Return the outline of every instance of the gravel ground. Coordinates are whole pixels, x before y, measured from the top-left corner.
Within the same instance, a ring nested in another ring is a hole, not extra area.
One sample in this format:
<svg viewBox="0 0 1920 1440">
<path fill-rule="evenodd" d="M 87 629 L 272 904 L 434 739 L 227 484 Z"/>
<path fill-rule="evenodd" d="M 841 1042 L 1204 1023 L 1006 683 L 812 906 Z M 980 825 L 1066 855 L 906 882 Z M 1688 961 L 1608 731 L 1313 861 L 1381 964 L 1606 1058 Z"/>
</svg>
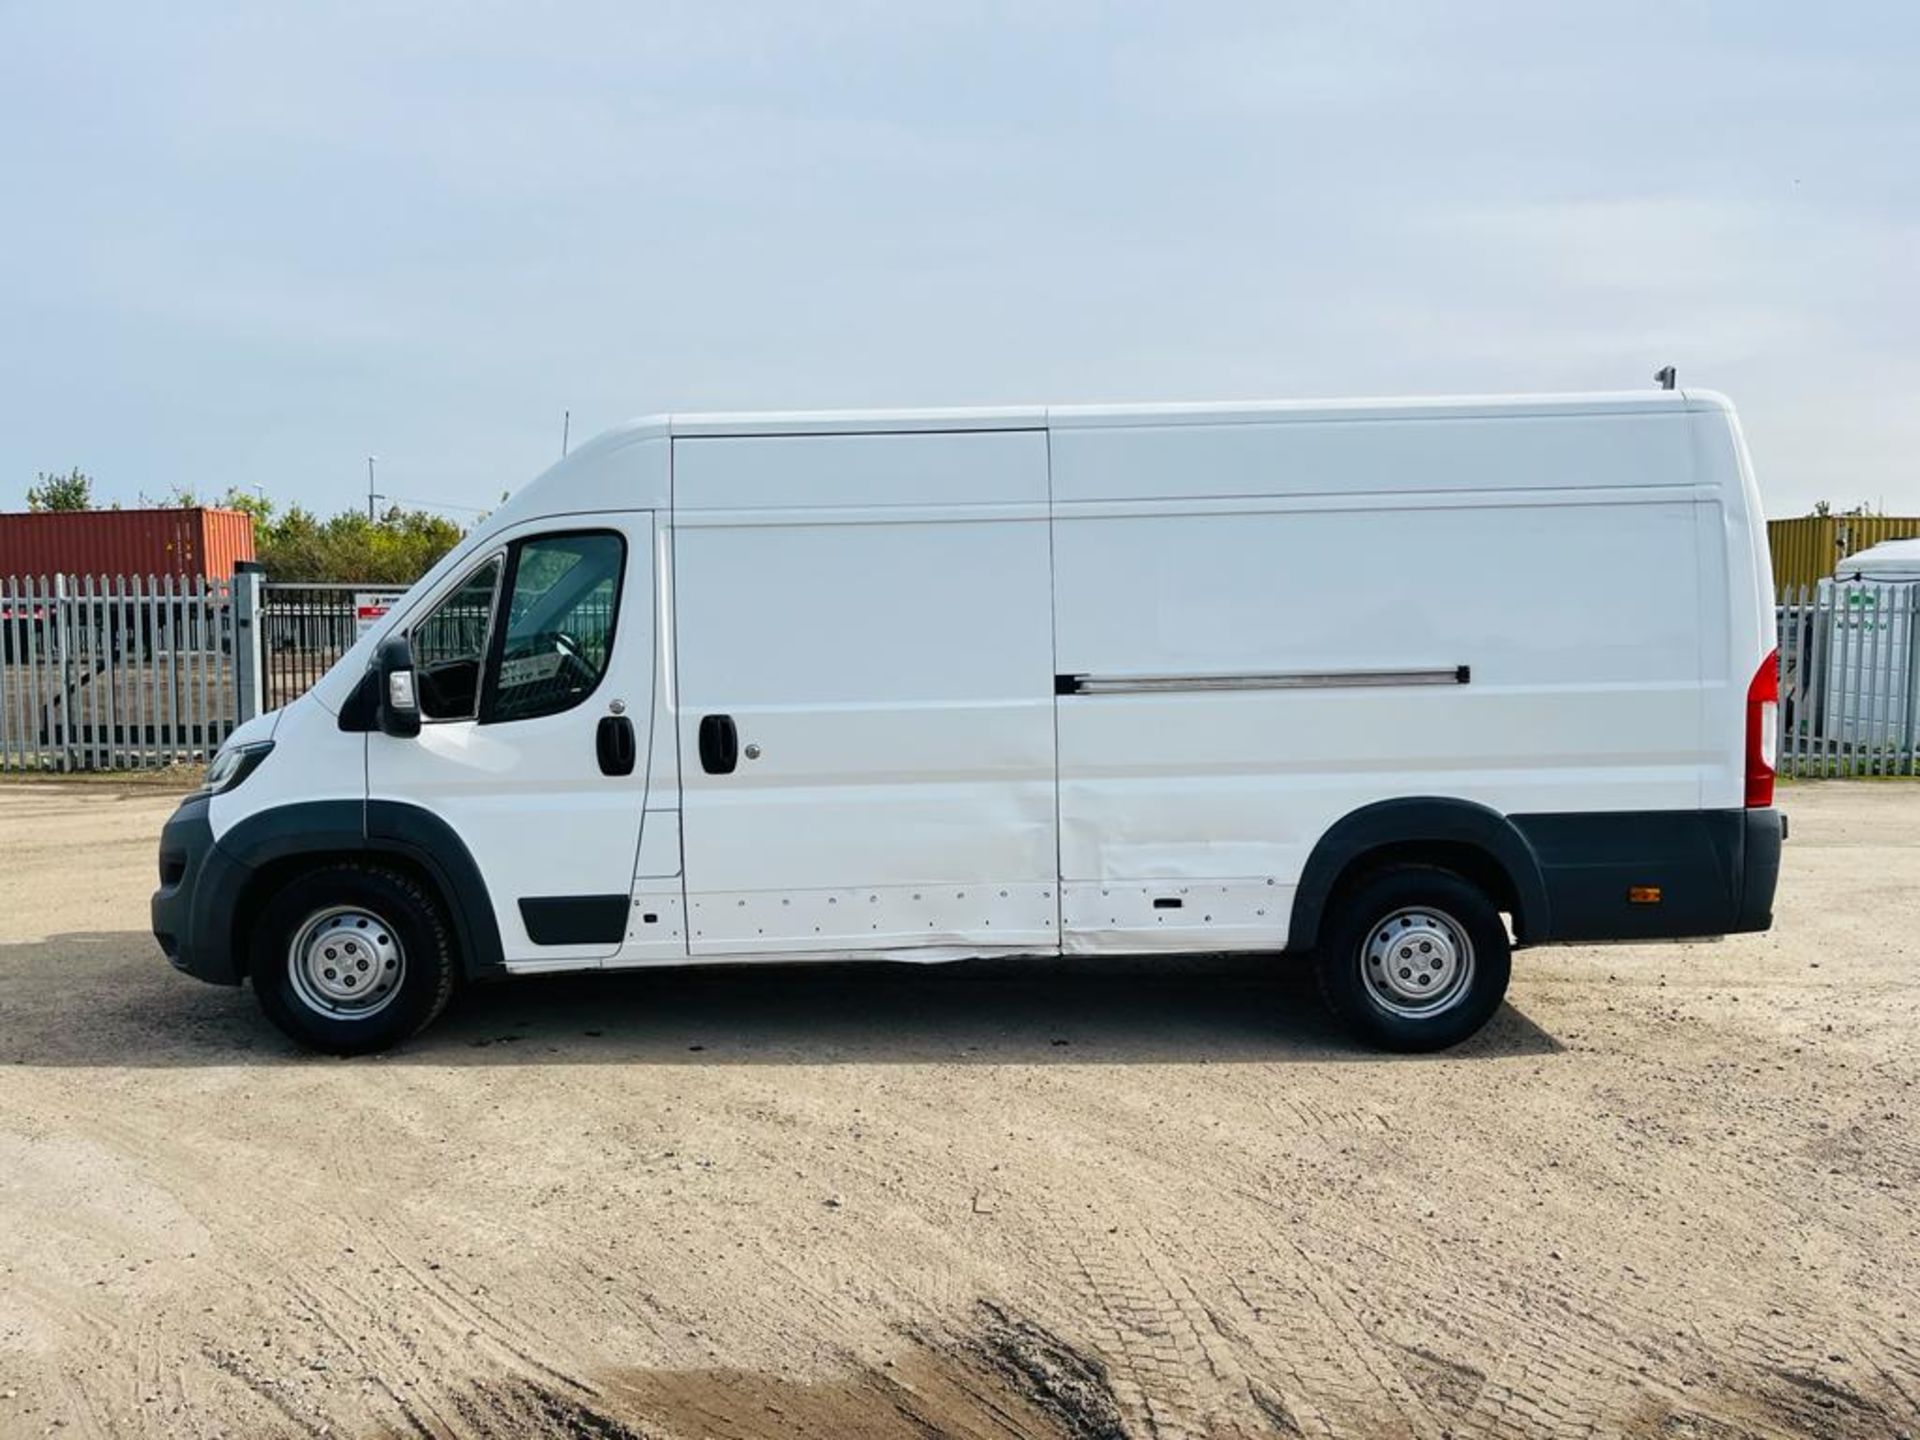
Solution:
<svg viewBox="0 0 1920 1440">
<path fill-rule="evenodd" d="M 1439 1058 L 1380 1058 L 1347 1045 L 1288 961 L 763 968 L 525 982 L 471 993 L 429 1034 L 391 1057 L 344 1062 L 297 1055 L 259 1018 L 250 996 L 175 976 L 145 933 L 156 836 L 172 797 L 108 784 L 0 787 L 0 1436 L 627 1436 L 1896 1435 L 1920 1431 L 1920 982 L 1920 787 L 1832 783 L 1784 791 L 1793 824 L 1776 931 L 1714 944 L 1523 951 L 1507 1008 L 1475 1042 Z"/>
</svg>

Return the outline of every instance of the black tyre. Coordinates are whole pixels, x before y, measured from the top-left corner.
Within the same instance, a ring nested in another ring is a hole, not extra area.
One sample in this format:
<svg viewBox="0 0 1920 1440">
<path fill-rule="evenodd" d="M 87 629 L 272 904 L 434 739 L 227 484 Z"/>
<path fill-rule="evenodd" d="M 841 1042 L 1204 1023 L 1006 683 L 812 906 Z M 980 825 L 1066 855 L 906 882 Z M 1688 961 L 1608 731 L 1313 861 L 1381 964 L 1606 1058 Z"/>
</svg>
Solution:
<svg viewBox="0 0 1920 1440">
<path fill-rule="evenodd" d="M 303 1046 L 336 1054 L 362 1054 L 387 1048 L 417 1033 L 441 1013 L 451 995 L 457 966 L 449 928 L 439 903 L 418 882 L 400 872 L 373 865 L 337 864 L 300 875 L 283 886 L 266 904 L 250 940 L 249 973 L 261 1007 L 277 1027 Z"/>
<path fill-rule="evenodd" d="M 1399 865 L 1374 872 L 1337 897 L 1322 927 L 1315 965 L 1321 992 L 1331 1010 L 1364 1042 L 1385 1049 L 1408 1052 L 1434 1051 L 1456 1044 L 1478 1031 L 1500 1006 L 1510 978 L 1511 948 L 1505 925 L 1491 898 L 1475 884 L 1448 870 L 1418 865 Z"/>
</svg>

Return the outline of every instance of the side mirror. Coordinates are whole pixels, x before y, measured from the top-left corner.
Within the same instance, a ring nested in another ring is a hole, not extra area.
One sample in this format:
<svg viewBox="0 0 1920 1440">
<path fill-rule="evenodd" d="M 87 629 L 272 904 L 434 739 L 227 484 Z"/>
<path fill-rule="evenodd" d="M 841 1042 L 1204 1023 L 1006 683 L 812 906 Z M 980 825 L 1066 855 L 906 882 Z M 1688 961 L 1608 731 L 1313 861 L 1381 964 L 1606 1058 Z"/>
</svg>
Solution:
<svg viewBox="0 0 1920 1440">
<path fill-rule="evenodd" d="M 421 721 L 414 665 L 409 640 L 405 634 L 396 634 L 385 639 L 379 647 L 376 663 L 378 679 L 378 722 L 382 733 L 399 738 L 410 738 L 420 734 Z"/>
</svg>

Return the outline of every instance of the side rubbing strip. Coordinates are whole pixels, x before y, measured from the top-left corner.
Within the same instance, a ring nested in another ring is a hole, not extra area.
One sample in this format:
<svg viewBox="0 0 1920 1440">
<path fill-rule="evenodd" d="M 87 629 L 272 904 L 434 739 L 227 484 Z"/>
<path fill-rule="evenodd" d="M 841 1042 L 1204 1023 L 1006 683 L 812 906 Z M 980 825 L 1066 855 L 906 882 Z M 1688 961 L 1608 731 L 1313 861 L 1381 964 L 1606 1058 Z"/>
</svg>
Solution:
<svg viewBox="0 0 1920 1440">
<path fill-rule="evenodd" d="M 624 937 L 629 897 L 623 894 L 523 898 L 517 903 L 530 940 L 539 945 L 618 944 Z"/>
<path fill-rule="evenodd" d="M 1124 676 L 1056 675 L 1056 695 L 1082 695 L 1411 686 L 1464 685 L 1470 682 L 1469 665 L 1423 669 L 1369 669 L 1231 674 L 1151 675 Z"/>
</svg>

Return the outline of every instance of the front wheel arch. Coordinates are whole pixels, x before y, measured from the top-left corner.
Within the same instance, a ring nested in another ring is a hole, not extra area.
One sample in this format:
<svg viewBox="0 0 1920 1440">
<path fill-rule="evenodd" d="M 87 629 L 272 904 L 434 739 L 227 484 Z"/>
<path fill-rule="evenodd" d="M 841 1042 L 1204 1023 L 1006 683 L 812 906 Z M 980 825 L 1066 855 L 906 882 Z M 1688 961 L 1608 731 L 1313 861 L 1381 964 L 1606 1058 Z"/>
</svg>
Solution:
<svg viewBox="0 0 1920 1440">
<path fill-rule="evenodd" d="M 465 970 L 467 951 L 459 910 L 433 867 L 405 851 L 360 846 L 296 852 L 276 858 L 251 871 L 235 903 L 232 919 L 231 947 L 242 975 L 247 974 L 255 931 L 268 904 L 284 887 L 306 874 L 344 865 L 374 864 L 406 877 L 429 894 L 450 921 L 455 952 Z"/>
<path fill-rule="evenodd" d="M 234 983 L 244 974 L 251 930 L 267 897 L 303 870 L 343 862 L 375 862 L 406 871 L 434 894 L 449 919 L 464 977 L 473 980 L 505 975 L 504 953 L 489 891 L 471 852 L 448 821 L 420 806 L 400 801 L 335 799 L 292 802 L 260 810 L 235 824 L 214 842 L 222 878 L 218 884 L 202 884 L 194 902 L 198 927 L 208 935 L 224 935 Z"/>
</svg>

